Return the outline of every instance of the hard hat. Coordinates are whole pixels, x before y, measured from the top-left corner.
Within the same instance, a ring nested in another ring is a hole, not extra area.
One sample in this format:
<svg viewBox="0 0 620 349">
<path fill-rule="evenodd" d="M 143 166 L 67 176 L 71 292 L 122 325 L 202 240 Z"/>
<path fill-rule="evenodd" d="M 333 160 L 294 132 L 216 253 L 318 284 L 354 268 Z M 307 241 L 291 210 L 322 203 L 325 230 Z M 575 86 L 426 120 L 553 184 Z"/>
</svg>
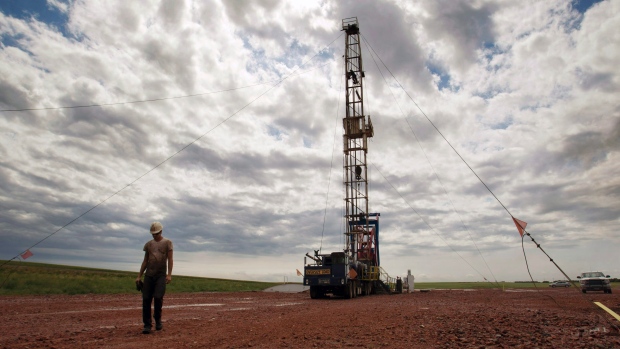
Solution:
<svg viewBox="0 0 620 349">
<path fill-rule="evenodd" d="M 153 235 L 160 233 L 163 229 L 163 225 L 162 224 L 158 222 L 154 222 L 153 224 L 152 222 L 150 229 L 150 233 Z"/>
</svg>

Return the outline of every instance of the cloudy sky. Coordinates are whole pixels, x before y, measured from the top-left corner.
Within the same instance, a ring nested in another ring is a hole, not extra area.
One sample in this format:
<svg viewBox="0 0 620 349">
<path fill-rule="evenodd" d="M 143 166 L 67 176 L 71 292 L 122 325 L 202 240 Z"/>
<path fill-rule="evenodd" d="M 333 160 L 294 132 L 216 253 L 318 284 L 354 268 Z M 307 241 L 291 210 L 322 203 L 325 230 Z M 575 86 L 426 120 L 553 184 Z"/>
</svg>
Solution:
<svg viewBox="0 0 620 349">
<path fill-rule="evenodd" d="M 342 119 L 344 115 L 342 18 L 357 17 L 363 38 L 365 110 L 373 120 L 375 135 L 369 146 L 370 212 L 381 212 L 381 264 L 391 276 L 404 276 L 410 269 L 418 281 L 509 281 L 529 279 L 519 235 L 509 214 L 528 222 L 527 230 L 571 277 L 590 269 L 620 277 L 620 180 L 620 1 L 565 0 L 277 1 L 176 1 L 8 0 L 0 3 L 0 259 L 8 260 L 29 249 L 35 254 L 22 263 L 42 262 L 138 271 L 151 221 L 162 221 L 165 235 L 175 243 L 175 274 L 266 281 L 300 281 L 294 270 L 303 268 L 304 254 L 313 250 L 338 251 L 343 249 Z M 540 281 L 564 278 L 527 237 L 524 248 L 533 278 Z"/>
</svg>

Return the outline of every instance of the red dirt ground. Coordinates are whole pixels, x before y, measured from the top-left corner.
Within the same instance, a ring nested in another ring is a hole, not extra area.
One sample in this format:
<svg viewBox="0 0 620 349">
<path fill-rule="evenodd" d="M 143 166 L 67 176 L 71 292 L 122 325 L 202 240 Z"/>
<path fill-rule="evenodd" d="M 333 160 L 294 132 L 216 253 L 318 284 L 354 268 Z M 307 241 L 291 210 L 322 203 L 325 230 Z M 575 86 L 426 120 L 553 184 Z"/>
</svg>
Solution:
<svg viewBox="0 0 620 349">
<path fill-rule="evenodd" d="M 335 298 L 311 300 L 308 293 L 276 293 L 260 292 L 169 294 L 165 296 L 163 316 L 164 329 L 147 335 L 142 335 L 140 293 L 120 295 L 35 296 L 0 296 L 0 348 L 358 348 L 620 348 L 619 322 L 591 302 L 598 301 L 620 314 L 620 289 L 613 294 L 583 294 L 571 288 L 567 289 L 513 290 L 436 290 L 393 295 L 375 295 L 348 300 Z"/>
</svg>

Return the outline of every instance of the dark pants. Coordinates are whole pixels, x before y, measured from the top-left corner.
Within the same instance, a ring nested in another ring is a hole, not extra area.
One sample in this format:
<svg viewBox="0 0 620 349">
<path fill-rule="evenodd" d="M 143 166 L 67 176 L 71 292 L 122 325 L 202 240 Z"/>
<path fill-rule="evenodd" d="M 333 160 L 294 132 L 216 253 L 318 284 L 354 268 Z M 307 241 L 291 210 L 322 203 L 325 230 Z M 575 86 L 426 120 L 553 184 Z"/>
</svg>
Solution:
<svg viewBox="0 0 620 349">
<path fill-rule="evenodd" d="M 144 284 L 142 289 L 143 303 L 143 322 L 145 327 L 151 328 L 152 324 L 151 315 L 151 305 L 154 299 L 154 312 L 153 316 L 157 325 L 161 323 L 161 316 L 164 296 L 166 288 L 166 275 L 161 276 L 144 276 Z"/>
</svg>

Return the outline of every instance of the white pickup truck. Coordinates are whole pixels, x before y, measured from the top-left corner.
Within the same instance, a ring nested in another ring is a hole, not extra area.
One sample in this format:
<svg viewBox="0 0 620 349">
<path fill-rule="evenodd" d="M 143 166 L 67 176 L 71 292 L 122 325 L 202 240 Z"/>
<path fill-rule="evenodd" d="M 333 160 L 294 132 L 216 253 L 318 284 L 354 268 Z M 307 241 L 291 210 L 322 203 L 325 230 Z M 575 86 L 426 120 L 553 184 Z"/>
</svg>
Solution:
<svg viewBox="0 0 620 349">
<path fill-rule="evenodd" d="M 585 272 L 578 276 L 577 277 L 579 280 L 582 292 L 585 293 L 588 291 L 604 291 L 604 293 L 612 293 L 611 284 L 609 279 L 610 277 L 608 274 L 607 276 L 601 272 Z"/>
</svg>

